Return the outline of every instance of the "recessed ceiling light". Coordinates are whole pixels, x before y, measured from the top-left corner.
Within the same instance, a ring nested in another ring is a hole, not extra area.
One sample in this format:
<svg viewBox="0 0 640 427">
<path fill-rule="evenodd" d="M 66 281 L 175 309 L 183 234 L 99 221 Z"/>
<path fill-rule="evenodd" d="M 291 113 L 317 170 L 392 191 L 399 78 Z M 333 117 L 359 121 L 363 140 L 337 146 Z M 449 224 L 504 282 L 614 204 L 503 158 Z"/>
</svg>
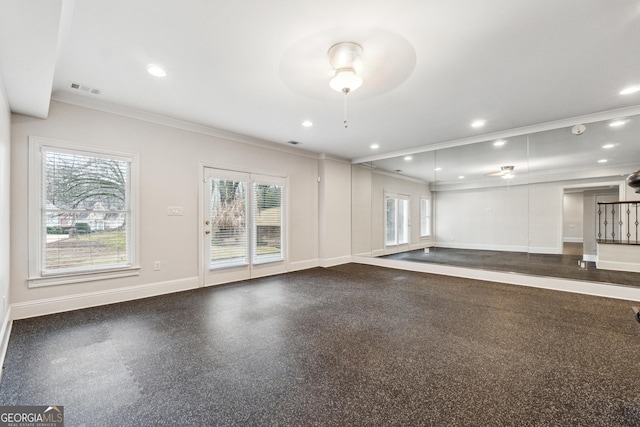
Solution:
<svg viewBox="0 0 640 427">
<path fill-rule="evenodd" d="M 497 140 L 492 144 L 495 146 L 504 146 L 506 142 L 508 141 L 500 139 L 502 140 Z"/>
<path fill-rule="evenodd" d="M 437 172 L 439 171 L 442 171 L 442 167 L 437 167 L 433 170 Z"/>
<path fill-rule="evenodd" d="M 303 122 L 302 121 L 302 126 L 305 127 L 312 127 L 313 125 L 313 123 L 311 121 L 307 120 Z"/>
<path fill-rule="evenodd" d="M 635 85 L 637 86 L 630 86 L 625 88 L 618 93 L 621 95 L 627 95 L 635 93 L 640 91 L 640 85 Z"/>
<path fill-rule="evenodd" d="M 611 144 L 606 144 L 601 147 L 604 149 L 610 149 L 615 147 L 615 144 L 613 144 L 609 143 Z"/>
<path fill-rule="evenodd" d="M 413 159 L 413 157 L 411 156 L 405 156 L 404 159 L 405 161 L 409 161 Z"/>
<path fill-rule="evenodd" d="M 380 148 L 379 144 L 373 144 L 369 147 L 373 150 L 376 150 Z"/>
<path fill-rule="evenodd" d="M 158 77 L 164 77 L 166 76 L 166 72 L 160 67 L 156 65 L 150 65 L 147 67 L 147 71 L 152 75 Z"/>
<path fill-rule="evenodd" d="M 598 160 L 598 163 L 607 163 L 608 160 L 606 159 L 602 159 Z"/>
<path fill-rule="evenodd" d="M 479 128 L 483 127 L 486 123 L 486 120 L 480 119 L 479 119 L 472 122 L 471 125 L 474 128 Z"/>
<path fill-rule="evenodd" d="M 615 120 L 608 125 L 611 127 L 619 127 L 624 125 L 625 123 L 626 125 L 626 120 Z"/>
<path fill-rule="evenodd" d="M 462 175 L 458 176 L 458 179 L 462 179 L 466 178 Z"/>
</svg>

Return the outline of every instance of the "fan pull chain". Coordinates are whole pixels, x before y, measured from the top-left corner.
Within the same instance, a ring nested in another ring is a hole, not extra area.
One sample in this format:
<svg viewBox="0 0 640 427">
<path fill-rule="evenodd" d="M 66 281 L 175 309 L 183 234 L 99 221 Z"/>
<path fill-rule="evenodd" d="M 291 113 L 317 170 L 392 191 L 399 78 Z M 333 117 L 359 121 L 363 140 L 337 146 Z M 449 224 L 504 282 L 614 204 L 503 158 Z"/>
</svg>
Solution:
<svg viewBox="0 0 640 427">
<path fill-rule="evenodd" d="M 347 96 L 350 90 L 349 88 L 345 88 L 343 89 L 344 97 L 344 128 L 348 128 L 347 113 Z"/>
</svg>

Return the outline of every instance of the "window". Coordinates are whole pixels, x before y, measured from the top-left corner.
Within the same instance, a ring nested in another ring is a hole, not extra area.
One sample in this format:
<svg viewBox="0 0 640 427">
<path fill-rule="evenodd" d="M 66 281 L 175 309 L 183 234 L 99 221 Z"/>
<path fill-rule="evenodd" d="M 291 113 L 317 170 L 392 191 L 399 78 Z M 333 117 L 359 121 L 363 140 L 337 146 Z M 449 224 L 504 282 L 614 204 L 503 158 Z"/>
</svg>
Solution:
<svg viewBox="0 0 640 427">
<path fill-rule="evenodd" d="M 420 237 L 431 237 L 431 209 L 430 198 L 422 197 L 420 201 Z"/>
<path fill-rule="evenodd" d="M 210 250 L 212 267 L 221 267 L 248 264 L 247 209 L 247 185 L 240 179 L 229 179 L 213 178 L 211 182 L 211 225 L 212 229 Z"/>
<path fill-rule="evenodd" d="M 135 155 L 108 153 L 66 143 L 38 138 L 30 138 L 30 203 L 30 229 L 33 237 L 30 241 L 30 277 L 32 286 L 41 278 L 100 273 L 131 269 L 136 265 L 135 227 L 136 223 L 133 178 L 137 163 Z M 52 284 L 50 280 L 40 284 Z"/>
<path fill-rule="evenodd" d="M 385 226 L 386 246 L 391 246 L 409 243 L 409 196 L 389 193 L 385 193 Z"/>
<path fill-rule="evenodd" d="M 283 187 L 275 184 L 268 184 L 254 183 L 253 188 L 253 260 L 254 264 L 283 260 L 282 245 L 282 200 Z"/>
<path fill-rule="evenodd" d="M 283 202 L 285 178 L 214 169 L 209 169 L 210 195 L 210 220 L 211 228 L 209 249 L 211 269 L 252 264 L 260 264 L 284 260 L 283 243 Z"/>
</svg>

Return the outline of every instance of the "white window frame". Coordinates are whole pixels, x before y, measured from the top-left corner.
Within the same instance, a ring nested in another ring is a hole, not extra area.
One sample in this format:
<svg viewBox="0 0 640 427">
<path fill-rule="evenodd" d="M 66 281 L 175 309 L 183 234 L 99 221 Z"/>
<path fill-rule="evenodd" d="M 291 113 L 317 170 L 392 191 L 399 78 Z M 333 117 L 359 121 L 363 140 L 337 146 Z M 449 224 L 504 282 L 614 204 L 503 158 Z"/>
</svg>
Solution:
<svg viewBox="0 0 640 427">
<path fill-rule="evenodd" d="M 218 169 L 210 169 L 210 175 L 205 178 L 208 186 L 208 191 L 211 192 L 211 183 L 212 179 L 216 179 L 242 182 L 245 187 L 245 207 L 244 211 L 246 226 L 244 227 L 248 228 L 249 218 L 251 214 L 250 210 L 251 184 L 250 174 L 243 172 Z M 244 257 L 215 262 L 210 262 L 209 267 L 210 271 L 226 268 L 244 266 L 249 265 L 251 260 L 250 245 L 250 241 L 251 237 L 247 229 L 244 243 L 245 247 Z"/>
<path fill-rule="evenodd" d="M 411 197 L 408 195 L 385 192 L 384 197 L 384 237 L 385 247 L 395 247 L 403 245 L 409 245 L 411 241 Z M 398 238 L 398 223 L 399 201 L 406 201 L 407 207 L 404 218 L 405 218 L 406 234 L 406 241 L 400 242 Z M 395 234 L 395 242 L 391 243 L 387 240 L 388 229 L 387 226 L 388 222 L 387 207 L 388 200 L 394 200 L 395 206 L 395 216 L 393 221 L 395 228 L 394 232 Z"/>
<path fill-rule="evenodd" d="M 287 208 L 286 204 L 287 178 L 251 173 L 251 212 L 250 217 L 252 237 L 251 238 L 251 263 L 255 265 L 286 261 L 285 260 L 285 212 Z M 280 252 L 273 255 L 257 255 L 257 222 L 255 216 L 255 185 L 278 185 L 281 189 L 280 212 Z"/>
<path fill-rule="evenodd" d="M 432 236 L 432 213 L 431 198 L 427 196 L 421 196 L 420 201 L 420 238 L 428 238 Z"/>
<path fill-rule="evenodd" d="M 288 197 L 288 179 L 282 176 L 270 175 L 244 171 L 227 170 L 211 166 L 206 166 L 209 170 L 205 175 L 204 180 L 207 186 L 211 186 L 211 179 L 230 179 L 243 182 L 246 186 L 246 231 L 247 235 L 246 242 L 248 249 L 246 253 L 247 257 L 247 261 L 227 262 L 213 263 L 209 261 L 209 271 L 214 271 L 228 268 L 246 266 L 254 266 L 273 263 L 286 262 L 287 253 L 286 216 Z M 254 215 L 254 200 L 255 184 L 278 185 L 282 187 L 281 202 L 281 227 L 280 231 L 281 235 L 281 250 L 277 255 L 271 256 L 264 256 L 258 257 L 256 253 L 256 244 L 255 240 L 256 232 L 256 225 Z"/>
<path fill-rule="evenodd" d="M 132 276 L 140 274 L 139 257 L 139 155 L 135 153 L 129 153 L 112 151 L 75 143 L 34 136 L 29 136 L 29 207 L 28 211 L 29 223 L 28 245 L 29 249 L 29 270 L 28 287 L 39 287 L 83 282 Z M 69 152 L 92 157 L 99 157 L 127 161 L 130 165 L 130 177 L 128 190 L 130 215 L 128 249 L 129 263 L 121 267 L 89 267 L 85 269 L 58 273 L 43 273 L 43 257 L 44 245 L 42 231 L 44 208 L 44 191 L 45 181 L 43 150 L 50 151 Z"/>
</svg>

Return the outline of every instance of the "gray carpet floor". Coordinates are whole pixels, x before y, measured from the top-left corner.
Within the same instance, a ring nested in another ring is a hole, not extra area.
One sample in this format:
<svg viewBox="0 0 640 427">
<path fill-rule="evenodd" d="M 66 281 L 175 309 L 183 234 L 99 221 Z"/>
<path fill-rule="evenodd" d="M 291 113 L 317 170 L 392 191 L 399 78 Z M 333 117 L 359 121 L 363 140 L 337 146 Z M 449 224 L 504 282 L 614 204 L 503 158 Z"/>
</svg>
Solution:
<svg viewBox="0 0 640 427">
<path fill-rule="evenodd" d="M 640 326 L 633 317 L 632 302 L 354 264 L 314 269 L 226 285 L 14 322 L 0 385 L 0 405 L 63 405 L 67 426 L 481 426 L 609 426 L 640 425 L 640 400 L 638 373 L 640 346 Z"/>
</svg>

